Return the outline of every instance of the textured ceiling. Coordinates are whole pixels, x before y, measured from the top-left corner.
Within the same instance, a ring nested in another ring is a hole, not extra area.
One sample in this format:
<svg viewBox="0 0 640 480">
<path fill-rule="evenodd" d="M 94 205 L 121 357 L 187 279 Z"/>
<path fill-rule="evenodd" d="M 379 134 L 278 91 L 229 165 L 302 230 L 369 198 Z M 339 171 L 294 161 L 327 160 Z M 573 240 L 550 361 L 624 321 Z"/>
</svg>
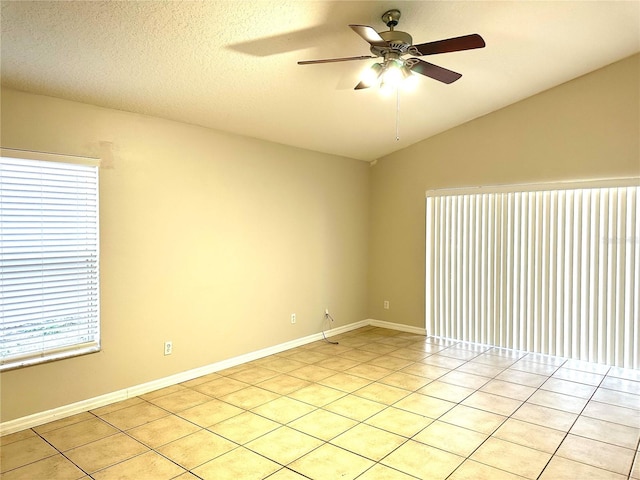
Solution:
<svg viewBox="0 0 640 480">
<path fill-rule="evenodd" d="M 164 1 L 41 1 L 2 1 L 1 73 L 3 85 L 21 90 L 181 121 L 294 146 L 370 161 L 640 51 L 640 1 L 432 1 L 233 1 L 192 2 Z M 387 29 L 379 17 L 390 8 L 399 8 L 403 14 L 397 29 L 411 33 L 415 44 L 479 32 L 488 44 L 484 49 L 430 56 L 428 61 L 464 74 L 462 78 L 449 86 L 421 76 L 417 91 L 399 95 L 399 110 L 396 96 L 385 97 L 376 89 L 353 91 L 359 76 L 374 60 L 299 66 L 296 60 L 369 55 L 368 45 L 346 25 L 369 24 L 379 31 Z"/>
</svg>

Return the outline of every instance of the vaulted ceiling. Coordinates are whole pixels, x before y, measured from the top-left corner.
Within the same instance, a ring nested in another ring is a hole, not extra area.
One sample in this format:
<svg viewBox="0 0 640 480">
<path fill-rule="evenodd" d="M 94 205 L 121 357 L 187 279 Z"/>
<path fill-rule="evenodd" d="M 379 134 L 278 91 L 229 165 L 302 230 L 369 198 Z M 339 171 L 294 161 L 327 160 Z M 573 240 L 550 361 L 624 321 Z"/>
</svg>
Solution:
<svg viewBox="0 0 640 480">
<path fill-rule="evenodd" d="M 2 1 L 1 73 L 3 85 L 15 89 L 171 119 L 294 146 L 369 161 L 607 65 L 640 51 L 640 1 L 353 1 L 239 0 L 212 1 Z M 349 24 L 369 25 L 380 31 L 387 30 L 380 15 L 394 7 L 403 13 L 396 29 L 411 33 L 415 44 L 479 32 L 486 42 L 486 48 L 429 56 L 427 61 L 463 74 L 461 79 L 449 85 L 421 76 L 415 91 L 385 96 L 376 88 L 354 91 L 360 76 L 375 60 L 370 60 L 299 66 L 297 60 L 369 55 L 369 45 L 349 28 Z"/>
</svg>

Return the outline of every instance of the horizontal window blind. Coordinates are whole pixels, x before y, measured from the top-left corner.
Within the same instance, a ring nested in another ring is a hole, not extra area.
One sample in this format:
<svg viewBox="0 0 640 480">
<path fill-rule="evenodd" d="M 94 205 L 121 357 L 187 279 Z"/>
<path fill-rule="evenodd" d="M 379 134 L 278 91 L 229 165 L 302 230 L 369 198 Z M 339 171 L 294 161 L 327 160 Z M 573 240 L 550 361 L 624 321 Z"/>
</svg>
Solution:
<svg viewBox="0 0 640 480">
<path fill-rule="evenodd" d="M 640 368 L 640 219 L 640 188 L 636 185 L 598 187 L 590 184 L 554 187 L 487 189 L 483 191 L 429 192 L 427 196 L 426 309 L 428 332 L 433 335 L 631 368 Z"/>
<path fill-rule="evenodd" d="M 99 270 L 98 167 L 94 166 L 4 157 L 0 161 L 0 369 L 4 370 L 100 350 L 99 304 Z"/>
</svg>

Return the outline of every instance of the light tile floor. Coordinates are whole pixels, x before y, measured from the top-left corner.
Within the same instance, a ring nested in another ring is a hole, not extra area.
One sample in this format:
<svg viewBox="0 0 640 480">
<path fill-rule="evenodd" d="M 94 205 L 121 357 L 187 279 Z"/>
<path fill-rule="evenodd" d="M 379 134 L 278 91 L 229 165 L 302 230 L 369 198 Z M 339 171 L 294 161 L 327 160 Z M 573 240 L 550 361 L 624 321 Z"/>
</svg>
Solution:
<svg viewBox="0 0 640 480">
<path fill-rule="evenodd" d="M 640 372 L 514 351 L 443 340 L 368 326 L 333 338 L 339 346 L 320 341 L 219 372 L 1 438 L 1 476 L 2 480 L 115 479 L 295 480 L 304 478 L 378 480 L 442 479 L 461 480 L 541 479 L 545 480 L 640 479 Z"/>
</svg>

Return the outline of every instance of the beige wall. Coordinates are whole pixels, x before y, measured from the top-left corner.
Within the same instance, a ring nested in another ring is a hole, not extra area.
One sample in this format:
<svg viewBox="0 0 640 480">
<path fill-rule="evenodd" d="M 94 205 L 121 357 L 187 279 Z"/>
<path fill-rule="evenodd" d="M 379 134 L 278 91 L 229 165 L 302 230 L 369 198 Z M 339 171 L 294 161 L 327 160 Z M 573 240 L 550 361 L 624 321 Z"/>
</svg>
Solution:
<svg viewBox="0 0 640 480">
<path fill-rule="evenodd" d="M 424 326 L 424 191 L 446 187 L 640 175 L 640 55 L 623 61 L 456 128 L 380 160 L 372 169 L 366 163 L 230 135 L 189 125 L 8 90 L 2 90 L 2 146 L 90 156 L 100 155 L 99 142 L 112 142 L 113 167 L 101 170 L 102 353 L 8 372 L 1 375 L 2 422 L 103 394 L 319 332 L 325 305 L 330 308 L 339 326 L 372 317 L 411 326 Z M 174 354 L 164 358 L 161 347 L 166 339 L 174 341 Z M 297 312 L 298 322 L 292 327 L 288 315 Z M 391 302 L 390 310 L 381 309 L 385 299 Z"/>
<path fill-rule="evenodd" d="M 320 332 L 325 307 L 329 307 L 338 326 L 366 319 L 369 165 L 363 162 L 226 134 L 194 126 L 9 90 L 2 90 L 2 147 L 92 156 L 100 155 L 100 142 L 112 142 L 113 166 L 100 171 L 102 353 L 2 373 L 1 420 L 6 421 L 118 390 Z M 163 357 L 163 341 L 173 340 L 174 355 Z M 297 313 L 297 324 L 290 324 L 290 313 Z"/>
<path fill-rule="evenodd" d="M 381 159 L 371 170 L 371 231 L 369 249 L 369 317 L 407 325 L 424 327 L 425 277 L 425 194 L 427 190 L 451 187 L 640 176 L 640 54 L 622 61 L 460 126 Z M 390 310 L 383 310 L 383 300 L 390 300 Z"/>
</svg>

